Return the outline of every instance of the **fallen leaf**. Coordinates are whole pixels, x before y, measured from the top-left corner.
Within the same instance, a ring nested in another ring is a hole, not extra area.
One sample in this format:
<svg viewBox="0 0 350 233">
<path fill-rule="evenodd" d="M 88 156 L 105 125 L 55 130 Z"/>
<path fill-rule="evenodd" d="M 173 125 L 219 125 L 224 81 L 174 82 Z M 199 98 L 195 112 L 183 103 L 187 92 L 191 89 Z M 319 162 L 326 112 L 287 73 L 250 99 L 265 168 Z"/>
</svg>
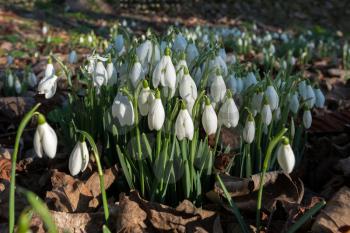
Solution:
<svg viewBox="0 0 350 233">
<path fill-rule="evenodd" d="M 341 228 L 344 230 L 349 229 L 350 223 L 350 188 L 344 186 L 335 194 L 331 200 L 327 202 L 326 206 L 322 212 L 318 215 L 316 220 L 312 227 L 312 231 L 321 233 L 326 232 L 339 232 Z M 343 232 L 345 231 L 340 231 Z"/>
<path fill-rule="evenodd" d="M 166 231 L 177 232 L 222 232 L 219 216 L 215 212 L 196 208 L 191 202 L 185 200 L 175 209 L 162 204 L 149 202 L 141 198 L 136 191 L 132 191 L 129 197 L 122 193 L 120 196 L 120 212 L 116 228 L 118 232 L 162 232 Z"/>
</svg>

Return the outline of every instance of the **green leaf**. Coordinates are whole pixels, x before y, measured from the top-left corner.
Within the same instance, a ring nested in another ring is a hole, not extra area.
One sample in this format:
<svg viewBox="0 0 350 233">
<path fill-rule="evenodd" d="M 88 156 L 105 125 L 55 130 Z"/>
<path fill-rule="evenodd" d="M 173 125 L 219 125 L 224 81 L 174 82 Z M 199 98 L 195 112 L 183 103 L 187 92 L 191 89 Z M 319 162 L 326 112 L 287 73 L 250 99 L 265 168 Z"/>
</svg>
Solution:
<svg viewBox="0 0 350 233">
<path fill-rule="evenodd" d="M 135 189 L 135 187 L 131 177 L 130 170 L 129 170 L 127 165 L 126 162 L 124 155 L 120 149 L 119 145 L 117 145 L 117 152 L 119 160 L 123 170 L 124 175 L 128 184 L 131 189 Z"/>
<path fill-rule="evenodd" d="M 103 233 L 111 233 L 111 232 L 107 226 L 105 225 L 103 225 Z"/>
<path fill-rule="evenodd" d="M 27 199 L 29 203 L 33 208 L 36 213 L 40 216 L 47 228 L 49 233 L 58 233 L 58 231 L 55 224 L 54 223 L 53 219 L 52 219 L 48 209 L 43 201 L 37 196 L 33 193 L 29 191 L 26 191 L 25 194 Z"/>
</svg>

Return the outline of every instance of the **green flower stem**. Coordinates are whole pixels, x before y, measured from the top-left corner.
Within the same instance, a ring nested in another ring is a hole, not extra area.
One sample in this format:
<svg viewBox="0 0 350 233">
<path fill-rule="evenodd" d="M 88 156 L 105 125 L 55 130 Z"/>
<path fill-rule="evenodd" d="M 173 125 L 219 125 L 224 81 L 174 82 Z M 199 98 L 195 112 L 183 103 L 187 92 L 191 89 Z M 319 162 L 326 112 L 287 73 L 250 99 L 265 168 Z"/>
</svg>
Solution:
<svg viewBox="0 0 350 233">
<path fill-rule="evenodd" d="M 258 163 L 257 167 L 258 171 L 261 171 L 262 155 L 261 143 L 262 133 L 262 121 L 261 116 L 260 114 L 258 119 L 257 126 L 258 124 L 257 129 L 257 145 L 256 145 L 258 152 Z"/>
<path fill-rule="evenodd" d="M 251 144 L 246 144 L 246 177 L 250 177 L 252 174 L 251 160 L 251 156 L 250 151 Z"/>
<path fill-rule="evenodd" d="M 187 198 L 187 200 L 190 196 L 192 180 L 190 180 L 190 175 L 189 162 L 187 158 L 187 146 L 186 139 L 184 139 L 180 142 L 181 144 L 181 151 L 183 163 L 185 167 L 185 177 L 184 182 L 185 198 Z"/>
<path fill-rule="evenodd" d="M 32 117 L 36 114 L 36 110 L 38 109 L 41 104 L 39 103 L 38 103 L 25 115 L 20 124 L 16 135 L 14 148 L 12 156 L 11 167 L 10 187 L 9 206 L 9 233 L 10 233 L 14 232 L 15 218 L 15 187 L 16 165 L 20 139 L 26 126 L 30 121 Z"/>
<path fill-rule="evenodd" d="M 161 149 L 161 135 L 162 133 L 160 129 L 158 132 L 157 130 L 156 141 L 156 156 L 155 160 L 157 160 L 159 157 Z"/>
<path fill-rule="evenodd" d="M 95 158 L 98 171 L 99 178 L 100 182 L 100 188 L 102 197 L 102 201 L 104 210 L 105 221 L 107 222 L 109 218 L 109 211 L 108 206 L 106 193 L 104 185 L 104 177 L 102 168 L 101 164 L 97 147 L 93 139 L 90 134 L 86 132 L 81 130 L 77 130 L 77 132 L 83 135 L 88 141 L 92 148 L 93 152 Z"/>
<path fill-rule="evenodd" d="M 288 229 L 287 233 L 293 233 L 297 231 L 305 222 L 315 214 L 322 208 L 326 205 L 326 202 L 323 200 L 316 204 L 299 218 L 296 222 L 296 223 L 293 224 L 290 229 Z"/>
<path fill-rule="evenodd" d="M 257 232 L 260 232 L 260 213 L 261 209 L 262 197 L 264 183 L 264 179 L 268 166 L 270 158 L 272 154 L 273 150 L 287 131 L 286 127 L 285 129 L 284 127 L 271 141 L 268 146 L 265 158 L 264 160 L 262 172 L 260 174 L 260 179 L 257 204 L 256 216 L 256 220 Z"/>
<path fill-rule="evenodd" d="M 225 186 L 223 182 L 218 174 L 216 174 L 216 179 L 219 183 L 224 193 L 225 197 L 229 203 L 230 206 L 238 222 L 243 233 L 248 233 L 250 232 L 238 208 L 235 203 L 234 203 Z"/>
</svg>

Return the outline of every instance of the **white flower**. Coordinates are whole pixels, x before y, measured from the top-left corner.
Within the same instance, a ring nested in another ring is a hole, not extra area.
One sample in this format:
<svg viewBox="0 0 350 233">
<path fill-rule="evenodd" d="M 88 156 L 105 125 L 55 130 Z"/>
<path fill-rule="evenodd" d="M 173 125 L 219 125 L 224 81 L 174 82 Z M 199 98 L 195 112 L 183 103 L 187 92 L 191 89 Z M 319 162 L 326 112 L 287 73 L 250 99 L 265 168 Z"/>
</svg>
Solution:
<svg viewBox="0 0 350 233">
<path fill-rule="evenodd" d="M 265 93 L 266 97 L 267 96 L 269 104 L 271 108 L 271 110 L 276 110 L 279 105 L 279 97 L 275 89 L 272 85 L 269 85 L 266 90 Z"/>
<path fill-rule="evenodd" d="M 176 83 L 176 87 L 177 87 L 179 82 L 181 82 L 182 78 L 183 78 L 185 69 L 189 70 L 188 69 L 187 62 L 186 63 L 185 57 L 181 57 L 183 58 L 180 60 L 176 66 L 176 72 L 177 76 Z"/>
<path fill-rule="evenodd" d="M 51 158 L 51 159 L 55 157 L 57 148 L 57 136 L 55 132 L 51 127 L 46 121 L 45 117 L 43 115 L 39 114 L 38 119 L 38 125 L 35 133 L 33 142 L 34 148 L 35 151 L 38 157 L 42 158 L 44 154 Z"/>
<path fill-rule="evenodd" d="M 47 34 L 48 30 L 48 29 L 47 25 L 43 25 L 42 30 L 42 34 L 45 35 Z"/>
<path fill-rule="evenodd" d="M 309 109 L 313 108 L 314 105 L 316 100 L 315 94 L 312 87 L 310 86 L 312 85 L 307 85 L 306 88 L 306 95 L 304 100 L 305 100 L 307 105 Z"/>
<path fill-rule="evenodd" d="M 142 88 L 138 97 L 138 107 L 141 115 L 144 116 L 148 115 L 149 110 L 153 101 L 155 98 L 150 89 L 146 80 L 144 80 L 143 83 L 143 88 Z"/>
<path fill-rule="evenodd" d="M 306 98 L 306 91 L 307 93 L 306 86 L 306 82 L 305 80 L 301 80 L 303 81 L 299 82 L 298 87 L 298 91 L 303 100 L 307 99 Z"/>
<path fill-rule="evenodd" d="M 10 89 L 11 88 L 14 86 L 14 77 L 12 73 L 9 73 L 8 77 L 7 78 L 7 85 Z"/>
<path fill-rule="evenodd" d="M 108 75 L 107 71 L 105 67 L 101 61 L 98 61 L 94 70 L 93 75 L 93 80 L 94 86 L 96 86 L 99 90 L 102 86 L 103 85 L 107 85 L 108 79 Z"/>
<path fill-rule="evenodd" d="M 153 44 L 150 40 L 146 40 L 140 45 L 136 49 L 136 53 L 141 64 L 146 74 L 147 72 L 148 74 L 148 69 L 150 64 L 153 64 L 159 61 L 160 59 L 160 52 L 159 45 L 157 44 Z"/>
<path fill-rule="evenodd" d="M 224 48 L 220 48 L 222 49 L 219 49 L 219 56 L 224 60 L 222 61 L 226 61 L 227 57 L 226 52 Z"/>
<path fill-rule="evenodd" d="M 244 89 L 246 89 L 250 87 L 252 85 L 258 84 L 257 83 L 257 81 L 255 76 L 254 73 L 251 72 L 250 71 L 244 80 Z"/>
<path fill-rule="evenodd" d="M 325 101 L 325 97 L 320 88 L 318 87 L 317 86 L 314 90 L 315 95 L 316 99 L 315 103 L 316 107 L 321 108 L 325 107 L 324 106 Z"/>
<path fill-rule="evenodd" d="M 113 84 L 117 83 L 117 72 L 113 63 L 112 62 L 108 62 L 106 67 L 108 83 L 110 85 L 115 85 Z"/>
<path fill-rule="evenodd" d="M 121 126 L 126 126 L 124 125 L 130 126 L 134 124 L 135 118 L 134 113 L 134 109 L 131 101 L 125 96 L 118 93 L 114 100 L 113 104 L 112 105 L 112 115 L 114 118 L 118 118 L 119 121 Z"/>
<path fill-rule="evenodd" d="M 237 86 L 237 80 L 235 76 L 235 74 L 234 76 L 233 74 L 229 76 L 227 83 L 227 87 L 234 93 L 238 93 Z"/>
<path fill-rule="evenodd" d="M 184 76 L 180 82 L 179 85 L 179 93 L 182 99 L 184 99 L 190 96 L 194 99 L 198 98 L 197 97 L 197 88 L 195 83 L 191 76 L 189 75 L 188 70 L 187 68 L 186 68 Z"/>
<path fill-rule="evenodd" d="M 226 85 L 223 79 L 223 78 L 217 70 L 217 73 L 210 87 L 210 96 L 213 98 L 214 102 L 218 103 L 222 101 L 224 99 L 226 92 Z"/>
<path fill-rule="evenodd" d="M 45 98 L 48 99 L 52 98 L 55 94 L 57 89 L 57 85 L 58 77 L 55 75 L 51 76 L 45 77 L 39 82 L 38 89 L 38 93 L 41 94 L 45 94 Z"/>
<path fill-rule="evenodd" d="M 22 86 L 21 83 L 17 77 L 15 80 L 15 90 L 17 94 L 20 94 L 22 90 Z"/>
<path fill-rule="evenodd" d="M 187 104 L 186 105 L 188 111 L 191 116 L 192 116 L 192 112 L 195 101 L 195 99 L 191 96 L 189 95 L 185 97 L 184 100 L 185 100 Z"/>
<path fill-rule="evenodd" d="M 92 74 L 95 70 L 97 62 L 98 61 L 107 61 L 107 58 L 102 57 L 97 54 L 94 54 L 87 57 L 88 63 L 88 64 L 85 68 L 89 74 Z"/>
<path fill-rule="evenodd" d="M 68 61 L 71 65 L 72 64 L 76 63 L 78 58 L 77 59 L 77 54 L 75 50 L 72 50 L 69 55 L 68 57 Z"/>
<path fill-rule="evenodd" d="M 202 115 L 202 124 L 205 131 L 207 135 L 211 135 L 216 133 L 218 121 L 217 116 L 213 107 L 210 102 L 208 98 L 206 98 L 206 101 L 203 114 Z"/>
<path fill-rule="evenodd" d="M 227 66 L 225 62 L 222 58 L 221 56 L 217 55 L 214 59 L 209 62 L 209 70 L 213 72 L 217 72 L 216 71 L 218 67 L 223 75 L 223 76 L 227 76 L 228 72 L 228 70 Z"/>
<path fill-rule="evenodd" d="M 287 173 L 291 173 L 293 170 L 295 163 L 295 158 L 294 153 L 289 143 L 288 139 L 285 140 L 287 141 L 282 142 L 279 147 L 277 151 L 277 159 L 279 164 L 283 171 Z"/>
<path fill-rule="evenodd" d="M 37 79 L 36 75 L 32 72 L 30 72 L 27 77 L 27 82 L 30 87 L 34 88 L 37 84 Z"/>
<path fill-rule="evenodd" d="M 243 130 L 243 138 L 245 142 L 249 144 L 253 142 L 255 135 L 255 123 L 253 117 L 250 115 L 249 115 L 245 124 L 245 126 Z"/>
<path fill-rule="evenodd" d="M 303 123 L 305 128 L 308 129 L 311 127 L 312 121 L 312 116 L 310 110 L 308 110 L 308 109 L 304 111 L 303 116 Z"/>
<path fill-rule="evenodd" d="M 164 123 L 165 119 L 165 113 L 164 109 L 160 96 L 159 90 L 157 90 L 156 93 L 155 98 L 152 103 L 151 107 L 148 114 L 148 125 L 150 130 L 155 130 L 159 131 L 162 127 Z"/>
<path fill-rule="evenodd" d="M 295 115 L 298 112 L 299 106 L 298 94 L 296 93 L 295 93 L 290 97 L 289 104 L 289 108 Z"/>
<path fill-rule="evenodd" d="M 173 47 L 174 51 L 181 52 L 181 51 L 185 51 L 186 47 L 187 47 L 187 43 L 186 39 L 181 35 L 183 34 L 178 34 L 175 39 L 174 42 Z"/>
<path fill-rule="evenodd" d="M 87 146 L 85 141 L 81 141 L 77 142 L 70 155 L 69 160 L 69 170 L 72 176 L 74 176 L 78 174 L 79 172 L 83 172 L 86 168 L 88 164 L 89 160 L 89 154 Z"/>
<path fill-rule="evenodd" d="M 261 112 L 262 120 L 265 125 L 269 125 L 271 123 L 272 119 L 272 114 L 271 110 L 270 105 L 266 103 L 267 104 L 264 104 Z"/>
<path fill-rule="evenodd" d="M 173 97 L 175 93 L 176 81 L 176 73 L 175 68 L 171 60 L 170 53 L 170 49 L 166 47 L 164 56 L 161 59 L 156 66 L 153 72 L 152 79 L 153 86 L 156 88 L 161 84 L 161 86 L 165 87 L 167 92 L 167 95 L 170 95 L 170 97 Z"/>
<path fill-rule="evenodd" d="M 55 70 L 53 65 L 49 59 L 49 62 L 46 67 L 45 69 L 44 78 L 47 77 L 51 77 L 55 75 Z"/>
<path fill-rule="evenodd" d="M 140 62 L 135 62 L 132 67 L 130 73 L 130 80 L 134 88 L 136 88 L 139 83 L 143 78 L 144 80 L 145 74 L 143 70 L 142 66 Z"/>
<path fill-rule="evenodd" d="M 233 97 L 232 99 L 232 94 L 229 94 L 228 97 L 224 103 L 221 107 L 218 114 L 218 120 L 220 125 L 224 124 L 227 128 L 236 127 L 238 123 L 239 119 L 239 112 L 237 107 L 235 103 Z"/>
<path fill-rule="evenodd" d="M 120 35 L 117 35 L 114 41 L 114 45 L 117 53 L 119 54 L 117 55 L 120 55 L 125 52 L 124 40 L 123 35 L 119 34 Z"/>
<path fill-rule="evenodd" d="M 258 112 L 259 114 L 262 108 L 262 105 L 264 94 L 262 91 L 258 91 L 253 94 L 251 107 L 253 112 L 254 117 Z"/>
<path fill-rule="evenodd" d="M 192 140 L 194 132 L 194 127 L 192 119 L 185 105 L 183 105 L 177 117 L 175 124 L 175 135 L 177 136 L 178 140 L 181 140 L 185 138 Z"/>
<path fill-rule="evenodd" d="M 186 51 L 186 59 L 188 64 L 192 67 L 193 64 L 192 64 L 199 55 L 198 49 L 197 48 L 195 44 L 196 43 L 191 43 L 187 46 Z"/>
</svg>

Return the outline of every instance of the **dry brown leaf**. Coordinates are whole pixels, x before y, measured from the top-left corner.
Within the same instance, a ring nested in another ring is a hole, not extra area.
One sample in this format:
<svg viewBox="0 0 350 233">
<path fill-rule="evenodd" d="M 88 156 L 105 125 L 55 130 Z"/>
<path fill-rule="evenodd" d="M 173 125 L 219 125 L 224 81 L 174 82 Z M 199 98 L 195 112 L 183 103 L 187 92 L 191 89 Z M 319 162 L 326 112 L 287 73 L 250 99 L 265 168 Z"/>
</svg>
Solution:
<svg viewBox="0 0 350 233">
<path fill-rule="evenodd" d="M 325 208 L 318 216 L 315 222 L 312 227 L 312 231 L 321 233 L 326 232 L 347 232 L 350 227 L 350 188 L 345 186 L 339 190 L 327 204 Z M 345 231 L 339 231 L 343 229 Z"/>
<path fill-rule="evenodd" d="M 118 232 L 161 232 L 165 231 L 178 232 L 222 232 L 222 230 L 219 218 L 215 212 L 196 208 L 192 203 L 186 200 L 181 203 L 176 209 L 161 204 L 149 202 L 140 198 L 139 194 L 135 191 L 132 191 L 129 197 L 121 193 L 120 200 L 120 211 L 117 223 L 117 228 Z"/>
<path fill-rule="evenodd" d="M 262 207 L 271 212 L 275 207 L 277 201 L 282 202 L 287 208 L 294 203 L 300 203 L 304 194 L 304 187 L 302 181 L 298 178 L 294 178 L 285 173 L 277 171 L 266 173 L 265 177 Z M 249 178 L 238 178 L 225 175 L 220 175 L 228 191 L 234 200 L 238 207 L 242 209 L 242 210 L 254 212 L 256 209 L 257 191 L 259 188 L 260 178 L 260 174 L 256 174 Z M 223 193 L 218 183 L 215 183 L 214 191 L 207 193 L 208 198 L 215 202 L 219 202 Z"/>
<path fill-rule="evenodd" d="M 4 97 L 0 98 L 0 114 L 10 119 L 16 118 L 21 116 L 25 114 L 27 112 L 34 106 L 35 102 L 34 98 L 28 97 Z"/>
<path fill-rule="evenodd" d="M 52 190 L 46 193 L 46 201 L 50 209 L 58 211 L 67 212 L 90 212 L 94 210 L 100 203 L 101 196 L 99 179 L 97 172 L 91 175 L 87 181 L 82 181 L 71 176 L 65 173 L 60 172 L 54 169 L 51 178 Z M 108 189 L 117 177 L 117 169 L 115 167 L 104 170 L 104 175 L 105 189 Z"/>
</svg>

